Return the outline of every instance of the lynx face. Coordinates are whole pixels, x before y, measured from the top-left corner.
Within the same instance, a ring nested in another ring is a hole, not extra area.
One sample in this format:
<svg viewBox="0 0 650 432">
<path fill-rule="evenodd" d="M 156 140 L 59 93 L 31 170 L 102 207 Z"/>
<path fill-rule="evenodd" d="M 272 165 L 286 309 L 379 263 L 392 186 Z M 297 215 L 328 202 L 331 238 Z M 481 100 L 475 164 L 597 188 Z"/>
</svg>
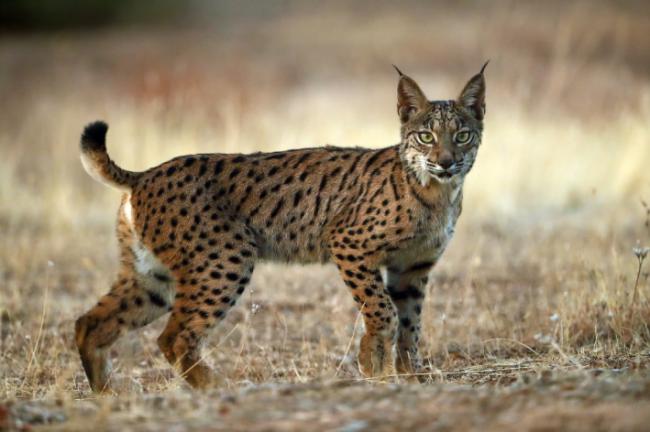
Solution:
<svg viewBox="0 0 650 432">
<path fill-rule="evenodd" d="M 409 169 L 414 173 L 424 187 L 432 180 L 442 183 L 447 183 L 453 180 L 462 180 L 473 166 L 481 139 L 485 109 L 485 82 L 482 69 L 479 74 L 475 75 L 467 84 L 457 100 L 429 101 L 414 80 L 402 74 L 398 88 L 398 113 L 402 122 L 401 135 L 402 140 L 401 151 L 402 156 Z"/>
</svg>

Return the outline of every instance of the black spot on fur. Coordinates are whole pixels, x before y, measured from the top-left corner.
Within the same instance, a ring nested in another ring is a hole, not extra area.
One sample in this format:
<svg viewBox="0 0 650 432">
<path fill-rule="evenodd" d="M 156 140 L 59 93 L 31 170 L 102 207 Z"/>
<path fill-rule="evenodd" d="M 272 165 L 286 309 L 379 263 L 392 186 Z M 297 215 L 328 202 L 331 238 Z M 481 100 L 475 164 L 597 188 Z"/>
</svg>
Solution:
<svg viewBox="0 0 650 432">
<path fill-rule="evenodd" d="M 166 307 L 167 305 L 166 301 L 157 293 L 152 291 L 147 292 L 150 302 L 156 306 L 161 307 Z"/>
</svg>

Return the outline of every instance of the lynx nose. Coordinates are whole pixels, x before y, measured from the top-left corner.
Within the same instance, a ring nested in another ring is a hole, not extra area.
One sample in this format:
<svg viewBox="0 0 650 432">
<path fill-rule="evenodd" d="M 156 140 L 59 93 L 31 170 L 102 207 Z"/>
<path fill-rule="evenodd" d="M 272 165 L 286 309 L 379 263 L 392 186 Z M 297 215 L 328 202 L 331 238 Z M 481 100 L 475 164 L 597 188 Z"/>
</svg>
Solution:
<svg viewBox="0 0 650 432">
<path fill-rule="evenodd" d="M 448 169 L 452 166 L 454 162 L 452 156 L 446 153 L 442 153 L 444 154 L 441 154 L 438 160 L 438 165 L 444 169 Z"/>
</svg>

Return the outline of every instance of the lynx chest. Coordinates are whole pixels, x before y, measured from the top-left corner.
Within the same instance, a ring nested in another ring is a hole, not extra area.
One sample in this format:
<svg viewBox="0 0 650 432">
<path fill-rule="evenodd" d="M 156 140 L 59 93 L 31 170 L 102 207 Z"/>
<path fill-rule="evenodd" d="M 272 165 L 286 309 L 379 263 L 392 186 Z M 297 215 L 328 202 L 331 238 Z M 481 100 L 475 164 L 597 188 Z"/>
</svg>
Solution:
<svg viewBox="0 0 650 432">
<path fill-rule="evenodd" d="M 400 248 L 388 257 L 387 264 L 392 267 L 407 267 L 415 263 L 425 261 L 436 262 L 445 250 L 455 231 L 455 226 L 461 211 L 462 193 L 458 193 L 453 201 L 447 200 L 443 205 L 429 209 L 420 209 L 419 216 L 415 221 L 413 236 L 404 242 Z"/>
</svg>

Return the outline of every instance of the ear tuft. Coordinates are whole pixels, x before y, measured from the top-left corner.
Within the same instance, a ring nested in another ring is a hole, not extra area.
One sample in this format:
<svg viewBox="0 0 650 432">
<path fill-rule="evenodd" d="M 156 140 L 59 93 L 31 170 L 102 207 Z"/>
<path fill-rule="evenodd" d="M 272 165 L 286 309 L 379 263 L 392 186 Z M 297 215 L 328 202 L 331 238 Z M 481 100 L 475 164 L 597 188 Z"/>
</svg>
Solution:
<svg viewBox="0 0 650 432">
<path fill-rule="evenodd" d="M 486 68 L 490 61 L 489 58 L 484 64 L 479 73 L 479 74 L 483 75 Z"/>
<path fill-rule="evenodd" d="M 422 111 L 428 106 L 428 101 L 425 95 L 414 80 L 401 72 L 396 66 L 394 66 L 400 76 L 397 93 L 398 97 L 397 108 L 398 114 L 401 122 L 404 123 L 411 119 L 413 116 Z"/>
<path fill-rule="evenodd" d="M 489 59 L 483 66 L 478 74 L 474 75 L 465 86 L 458 99 L 458 102 L 468 110 L 478 120 L 482 121 L 485 115 L 486 110 L 485 105 L 485 84 L 484 71 L 489 61 Z"/>
</svg>

